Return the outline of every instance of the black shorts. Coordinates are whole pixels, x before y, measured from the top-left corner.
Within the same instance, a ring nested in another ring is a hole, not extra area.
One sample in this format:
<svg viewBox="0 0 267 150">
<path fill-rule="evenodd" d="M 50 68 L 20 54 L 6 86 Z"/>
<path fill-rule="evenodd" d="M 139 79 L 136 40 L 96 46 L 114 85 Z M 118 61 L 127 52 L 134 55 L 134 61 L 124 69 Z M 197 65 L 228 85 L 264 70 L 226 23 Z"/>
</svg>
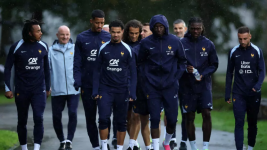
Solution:
<svg viewBox="0 0 267 150">
<path fill-rule="evenodd" d="M 208 109 L 212 110 L 213 108 L 212 98 L 212 94 L 211 91 L 204 91 L 201 93 L 183 94 L 180 95 L 182 99 L 182 101 L 183 113 L 194 112 L 200 113 L 202 109 Z"/>
</svg>

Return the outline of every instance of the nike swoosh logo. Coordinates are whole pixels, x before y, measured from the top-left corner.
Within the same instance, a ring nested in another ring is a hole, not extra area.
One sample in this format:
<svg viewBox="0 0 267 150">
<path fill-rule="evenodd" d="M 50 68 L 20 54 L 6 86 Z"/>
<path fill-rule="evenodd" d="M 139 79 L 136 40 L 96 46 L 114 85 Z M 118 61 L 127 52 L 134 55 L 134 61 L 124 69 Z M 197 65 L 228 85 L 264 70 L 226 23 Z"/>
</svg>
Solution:
<svg viewBox="0 0 267 150">
<path fill-rule="evenodd" d="M 106 52 L 103 54 L 107 54 L 111 52 Z"/>
<path fill-rule="evenodd" d="M 27 51 L 21 51 L 21 53 L 25 53 Z"/>
<path fill-rule="evenodd" d="M 91 43 L 91 42 L 87 43 L 84 43 L 87 45 Z"/>
<path fill-rule="evenodd" d="M 156 47 L 150 47 L 150 49 L 154 49 Z"/>
<path fill-rule="evenodd" d="M 184 49 L 186 51 L 190 49 Z"/>
<path fill-rule="evenodd" d="M 241 55 L 236 55 L 236 57 L 239 57 Z"/>
</svg>

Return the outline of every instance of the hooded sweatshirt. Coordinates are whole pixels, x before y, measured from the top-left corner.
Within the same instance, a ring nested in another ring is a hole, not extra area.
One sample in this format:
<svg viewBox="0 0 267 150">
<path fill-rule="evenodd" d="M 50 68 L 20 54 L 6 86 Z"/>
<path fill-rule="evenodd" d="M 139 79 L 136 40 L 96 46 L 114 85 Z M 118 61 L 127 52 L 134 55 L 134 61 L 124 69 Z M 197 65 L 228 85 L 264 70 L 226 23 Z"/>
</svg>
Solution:
<svg viewBox="0 0 267 150">
<path fill-rule="evenodd" d="M 160 90 L 172 87 L 173 86 L 178 86 L 177 80 L 179 79 L 186 68 L 186 59 L 183 47 L 181 41 L 176 36 L 169 34 L 169 25 L 167 20 L 165 16 L 161 15 L 156 15 L 151 18 L 150 23 L 150 29 L 153 33 L 153 34 L 144 39 L 140 42 L 138 53 L 138 64 L 142 65 L 141 69 L 143 74 L 144 82 L 144 91 L 151 90 L 149 87 L 153 86 L 152 87 L 157 90 Z M 153 27 L 158 23 L 162 24 L 165 28 L 165 32 L 163 36 L 160 36 L 155 33 Z"/>
</svg>

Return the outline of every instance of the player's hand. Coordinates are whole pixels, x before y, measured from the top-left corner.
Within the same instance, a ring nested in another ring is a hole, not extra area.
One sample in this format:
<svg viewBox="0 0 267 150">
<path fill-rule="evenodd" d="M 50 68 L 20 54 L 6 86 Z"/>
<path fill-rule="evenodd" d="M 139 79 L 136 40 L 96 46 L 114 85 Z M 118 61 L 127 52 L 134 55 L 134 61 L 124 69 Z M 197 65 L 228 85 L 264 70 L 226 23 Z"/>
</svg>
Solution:
<svg viewBox="0 0 267 150">
<path fill-rule="evenodd" d="M 232 102 L 230 99 L 226 102 L 229 104 L 233 103 Z"/>
<path fill-rule="evenodd" d="M 187 67 L 187 72 L 189 73 L 193 73 L 193 71 L 194 67 L 189 65 Z"/>
<path fill-rule="evenodd" d="M 99 97 L 99 95 L 98 95 L 93 99 L 97 100 Z"/>
<path fill-rule="evenodd" d="M 5 92 L 5 97 L 9 99 L 12 99 L 13 98 L 13 94 L 12 91 L 7 91 L 9 92 Z"/>
<path fill-rule="evenodd" d="M 195 79 L 198 81 L 201 81 L 203 76 L 201 74 L 200 79 L 200 80 Z"/>
<path fill-rule="evenodd" d="M 258 92 L 254 89 L 256 88 L 252 88 L 253 91 L 256 92 Z"/>
<path fill-rule="evenodd" d="M 50 97 L 51 91 L 46 91 L 46 95 L 48 99 L 49 95 Z"/>
<path fill-rule="evenodd" d="M 129 98 L 129 101 L 135 101 L 131 98 Z"/>
</svg>

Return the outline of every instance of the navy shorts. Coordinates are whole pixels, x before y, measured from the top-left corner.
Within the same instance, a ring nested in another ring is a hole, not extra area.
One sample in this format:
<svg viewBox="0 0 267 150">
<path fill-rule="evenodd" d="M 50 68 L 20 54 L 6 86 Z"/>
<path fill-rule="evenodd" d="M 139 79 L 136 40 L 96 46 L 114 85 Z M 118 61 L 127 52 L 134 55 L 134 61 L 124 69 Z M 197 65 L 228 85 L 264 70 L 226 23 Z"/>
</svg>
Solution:
<svg viewBox="0 0 267 150">
<path fill-rule="evenodd" d="M 194 112 L 201 113 L 201 110 L 204 109 L 208 109 L 212 110 L 213 108 L 212 98 L 212 94 L 211 91 L 204 91 L 201 93 L 196 93 L 182 94 L 180 95 L 183 101 L 182 100 L 183 113 Z"/>
<path fill-rule="evenodd" d="M 147 102 L 147 98 L 145 94 L 141 88 L 138 88 L 136 92 L 137 97 L 136 101 L 134 101 L 133 109 L 134 113 L 137 113 L 143 115 L 148 115 L 149 113 Z"/>
</svg>

